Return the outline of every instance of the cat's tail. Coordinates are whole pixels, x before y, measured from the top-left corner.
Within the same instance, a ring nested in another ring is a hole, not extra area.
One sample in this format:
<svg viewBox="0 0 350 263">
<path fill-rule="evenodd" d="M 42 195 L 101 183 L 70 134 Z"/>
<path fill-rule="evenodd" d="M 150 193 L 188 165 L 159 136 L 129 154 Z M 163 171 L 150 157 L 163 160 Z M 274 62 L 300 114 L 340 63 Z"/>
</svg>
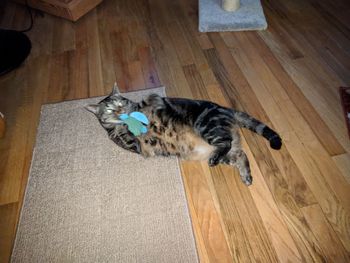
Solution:
<svg viewBox="0 0 350 263">
<path fill-rule="evenodd" d="M 280 136 L 273 130 L 265 124 L 258 120 L 243 112 L 236 111 L 234 114 L 234 118 L 237 124 L 241 127 L 246 128 L 262 136 L 267 139 L 270 143 L 271 148 L 278 150 L 281 148 L 282 144 L 282 140 Z"/>
</svg>

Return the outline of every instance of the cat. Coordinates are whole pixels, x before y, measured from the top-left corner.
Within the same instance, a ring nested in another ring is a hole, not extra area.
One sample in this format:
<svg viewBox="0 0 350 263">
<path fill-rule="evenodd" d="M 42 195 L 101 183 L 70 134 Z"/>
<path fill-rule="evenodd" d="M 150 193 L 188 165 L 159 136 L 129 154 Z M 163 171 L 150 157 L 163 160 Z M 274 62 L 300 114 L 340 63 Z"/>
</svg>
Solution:
<svg viewBox="0 0 350 263">
<path fill-rule="evenodd" d="M 237 166 L 242 180 L 247 185 L 252 185 L 252 178 L 248 159 L 240 144 L 240 135 L 238 131 L 239 127 L 246 128 L 266 138 L 269 142 L 272 149 L 279 150 L 282 145 L 281 137 L 265 124 L 243 112 L 221 106 L 213 102 L 180 98 L 161 97 L 155 94 L 150 95 L 138 103 L 121 96 L 117 86 L 115 85 L 111 94 L 97 104 L 87 105 L 86 109 L 95 114 L 103 128 L 107 131 L 109 138 L 119 146 L 132 152 L 140 154 L 145 157 L 156 156 L 171 156 L 175 155 L 186 160 L 206 160 L 211 167 L 220 164 Z M 148 132 L 137 137 L 132 134 L 118 116 L 124 113 L 128 114 L 135 111 L 141 112 L 146 115 L 149 121 Z"/>
</svg>

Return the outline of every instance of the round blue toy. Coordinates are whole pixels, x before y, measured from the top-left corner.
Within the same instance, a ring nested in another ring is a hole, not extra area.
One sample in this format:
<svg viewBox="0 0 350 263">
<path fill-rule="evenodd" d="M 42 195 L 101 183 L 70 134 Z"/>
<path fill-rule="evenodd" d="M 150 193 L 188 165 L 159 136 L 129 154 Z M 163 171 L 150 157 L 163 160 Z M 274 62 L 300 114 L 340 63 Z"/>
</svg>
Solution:
<svg viewBox="0 0 350 263">
<path fill-rule="evenodd" d="M 119 115 L 119 119 L 123 121 L 128 126 L 128 130 L 135 136 L 139 136 L 143 134 L 147 133 L 148 130 L 146 126 L 150 123 L 146 115 L 140 112 L 131 112 L 129 115 L 125 113 L 126 114 L 121 114 Z"/>
</svg>

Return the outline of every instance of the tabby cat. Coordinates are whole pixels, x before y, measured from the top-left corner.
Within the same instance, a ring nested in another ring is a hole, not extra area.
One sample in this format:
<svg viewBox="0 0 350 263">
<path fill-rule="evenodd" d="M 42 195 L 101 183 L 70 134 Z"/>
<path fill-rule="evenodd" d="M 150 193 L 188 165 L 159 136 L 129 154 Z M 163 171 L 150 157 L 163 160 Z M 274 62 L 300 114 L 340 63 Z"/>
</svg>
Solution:
<svg viewBox="0 0 350 263">
<path fill-rule="evenodd" d="M 282 144 L 280 136 L 266 125 L 243 112 L 220 106 L 212 102 L 179 98 L 164 98 L 154 94 L 137 103 L 121 96 L 116 85 L 111 94 L 96 105 L 89 105 L 85 108 L 94 113 L 103 127 L 107 131 L 109 138 L 122 148 L 142 155 L 146 157 L 159 155 L 166 156 L 174 155 L 187 160 L 207 160 L 209 165 L 227 164 L 236 166 L 239 170 L 242 181 L 248 186 L 253 182 L 247 157 L 241 147 L 238 128 L 243 127 L 263 136 L 270 142 L 270 146 L 274 149 L 280 149 Z M 148 132 L 137 137 L 132 134 L 118 116 L 123 113 L 129 113 L 139 111 L 146 115 L 149 120 Z"/>
</svg>

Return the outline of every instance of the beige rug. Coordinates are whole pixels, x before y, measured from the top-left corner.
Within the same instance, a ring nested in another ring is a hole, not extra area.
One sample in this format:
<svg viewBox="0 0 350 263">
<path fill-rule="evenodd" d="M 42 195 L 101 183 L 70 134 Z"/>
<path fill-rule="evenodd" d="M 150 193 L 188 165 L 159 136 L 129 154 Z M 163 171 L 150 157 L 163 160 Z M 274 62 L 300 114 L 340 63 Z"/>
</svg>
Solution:
<svg viewBox="0 0 350 263">
<path fill-rule="evenodd" d="M 72 101 L 43 106 L 41 117 L 28 185 L 11 262 L 178 262 L 198 262 L 193 233 L 180 172 L 176 158 L 160 158 L 146 159 L 121 149 L 108 139 L 106 133 L 92 114 L 83 109 L 84 105 L 99 101 L 98 97 L 92 99 Z M 124 94 L 125 96 L 139 100 L 141 96 L 155 91 L 164 96 L 164 88 Z"/>
</svg>

